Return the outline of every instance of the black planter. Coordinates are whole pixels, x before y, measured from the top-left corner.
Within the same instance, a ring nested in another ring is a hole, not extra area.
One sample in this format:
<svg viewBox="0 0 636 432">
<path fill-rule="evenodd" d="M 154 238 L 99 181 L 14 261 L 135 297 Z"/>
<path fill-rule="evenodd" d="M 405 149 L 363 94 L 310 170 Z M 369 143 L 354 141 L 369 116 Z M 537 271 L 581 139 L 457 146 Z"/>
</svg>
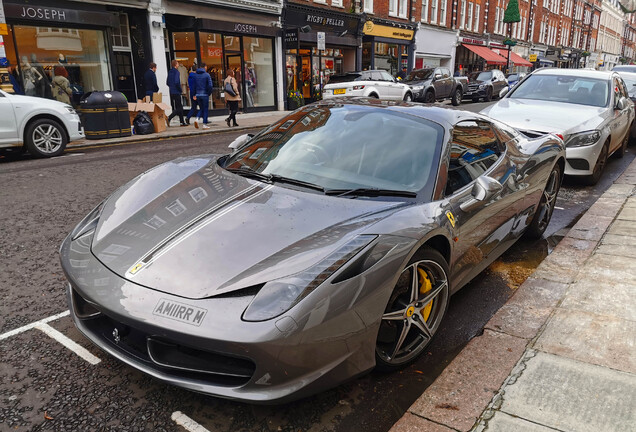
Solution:
<svg viewBox="0 0 636 432">
<path fill-rule="evenodd" d="M 288 97 L 287 100 L 287 109 L 292 111 L 298 109 L 298 108 L 303 105 L 300 104 L 294 99 Z"/>
</svg>

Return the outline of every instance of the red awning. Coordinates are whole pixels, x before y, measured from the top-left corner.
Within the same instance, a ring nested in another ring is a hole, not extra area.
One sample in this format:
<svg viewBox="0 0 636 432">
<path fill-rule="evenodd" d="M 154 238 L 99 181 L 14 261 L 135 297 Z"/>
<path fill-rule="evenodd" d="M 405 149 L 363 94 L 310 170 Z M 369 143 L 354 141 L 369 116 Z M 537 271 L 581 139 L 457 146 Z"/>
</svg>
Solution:
<svg viewBox="0 0 636 432">
<path fill-rule="evenodd" d="M 463 44 L 463 46 L 476 54 L 481 57 L 485 60 L 487 64 L 496 64 L 505 65 L 507 62 L 506 58 L 499 55 L 487 47 L 483 46 L 475 45 Z"/>
<path fill-rule="evenodd" d="M 526 60 L 517 54 L 512 51 L 510 51 L 510 61 L 516 66 L 529 67 L 533 67 L 532 63 L 527 60 Z M 505 59 L 507 59 L 508 51 L 503 49 L 498 49 L 493 51 L 497 52 L 500 55 Z"/>
</svg>

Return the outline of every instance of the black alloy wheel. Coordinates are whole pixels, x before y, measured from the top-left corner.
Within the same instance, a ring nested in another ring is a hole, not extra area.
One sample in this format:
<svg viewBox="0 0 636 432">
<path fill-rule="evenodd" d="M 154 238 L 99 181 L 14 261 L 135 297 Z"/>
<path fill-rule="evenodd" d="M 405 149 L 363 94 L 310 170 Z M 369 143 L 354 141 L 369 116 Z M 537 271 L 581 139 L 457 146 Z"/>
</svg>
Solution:
<svg viewBox="0 0 636 432">
<path fill-rule="evenodd" d="M 608 157 L 609 147 L 609 140 L 603 146 L 595 164 L 592 175 L 584 176 L 582 180 L 584 184 L 589 185 L 595 185 L 600 179 L 604 171 Z"/>
<path fill-rule="evenodd" d="M 424 96 L 424 103 L 434 103 L 435 101 L 435 96 L 432 90 L 427 90 Z"/>
<path fill-rule="evenodd" d="M 452 98 L 451 97 L 451 102 L 453 106 L 458 106 L 461 104 L 462 98 L 462 90 L 459 88 L 457 88 L 454 92 Z"/>
<path fill-rule="evenodd" d="M 450 296 L 448 264 L 440 253 L 430 247 L 424 247 L 415 254 L 400 275 L 381 320 L 376 343 L 376 368 L 385 371 L 397 370 L 414 361 L 421 355 L 436 333 L 447 310 Z"/>
<path fill-rule="evenodd" d="M 550 222 L 556 203 L 557 198 L 561 183 L 562 175 L 560 166 L 556 165 L 551 172 L 533 218 L 525 234 L 529 239 L 540 239 Z"/>
</svg>

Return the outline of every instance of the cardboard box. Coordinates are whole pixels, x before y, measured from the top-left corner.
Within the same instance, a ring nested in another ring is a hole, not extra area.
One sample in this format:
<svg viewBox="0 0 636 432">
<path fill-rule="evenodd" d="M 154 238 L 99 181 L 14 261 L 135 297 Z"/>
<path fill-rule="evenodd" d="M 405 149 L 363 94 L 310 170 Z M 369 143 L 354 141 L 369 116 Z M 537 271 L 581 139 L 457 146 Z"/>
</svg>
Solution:
<svg viewBox="0 0 636 432">
<path fill-rule="evenodd" d="M 154 125 L 155 133 L 161 132 L 167 130 L 167 119 L 165 111 L 170 108 L 167 104 L 161 103 L 144 102 L 140 100 L 135 104 L 128 104 L 130 118 L 131 124 L 139 111 L 146 111 L 150 117 Z"/>
<path fill-rule="evenodd" d="M 162 103 L 162 93 L 153 93 L 152 98 L 152 102 L 156 104 L 161 103 Z"/>
</svg>

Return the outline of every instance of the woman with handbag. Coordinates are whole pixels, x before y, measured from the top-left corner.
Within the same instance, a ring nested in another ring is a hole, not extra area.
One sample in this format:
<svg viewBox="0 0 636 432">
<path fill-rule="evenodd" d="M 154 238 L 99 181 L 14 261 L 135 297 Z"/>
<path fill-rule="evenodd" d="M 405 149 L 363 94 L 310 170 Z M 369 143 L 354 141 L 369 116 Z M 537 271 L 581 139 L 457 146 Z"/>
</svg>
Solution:
<svg viewBox="0 0 636 432">
<path fill-rule="evenodd" d="M 226 120 L 228 127 L 233 126 L 239 126 L 236 121 L 236 114 L 238 110 L 239 102 L 241 99 L 239 92 L 238 85 L 236 80 L 234 76 L 235 75 L 234 70 L 230 69 L 229 68 L 227 77 L 224 81 L 224 87 L 225 97 L 230 113 L 229 117 Z"/>
</svg>

